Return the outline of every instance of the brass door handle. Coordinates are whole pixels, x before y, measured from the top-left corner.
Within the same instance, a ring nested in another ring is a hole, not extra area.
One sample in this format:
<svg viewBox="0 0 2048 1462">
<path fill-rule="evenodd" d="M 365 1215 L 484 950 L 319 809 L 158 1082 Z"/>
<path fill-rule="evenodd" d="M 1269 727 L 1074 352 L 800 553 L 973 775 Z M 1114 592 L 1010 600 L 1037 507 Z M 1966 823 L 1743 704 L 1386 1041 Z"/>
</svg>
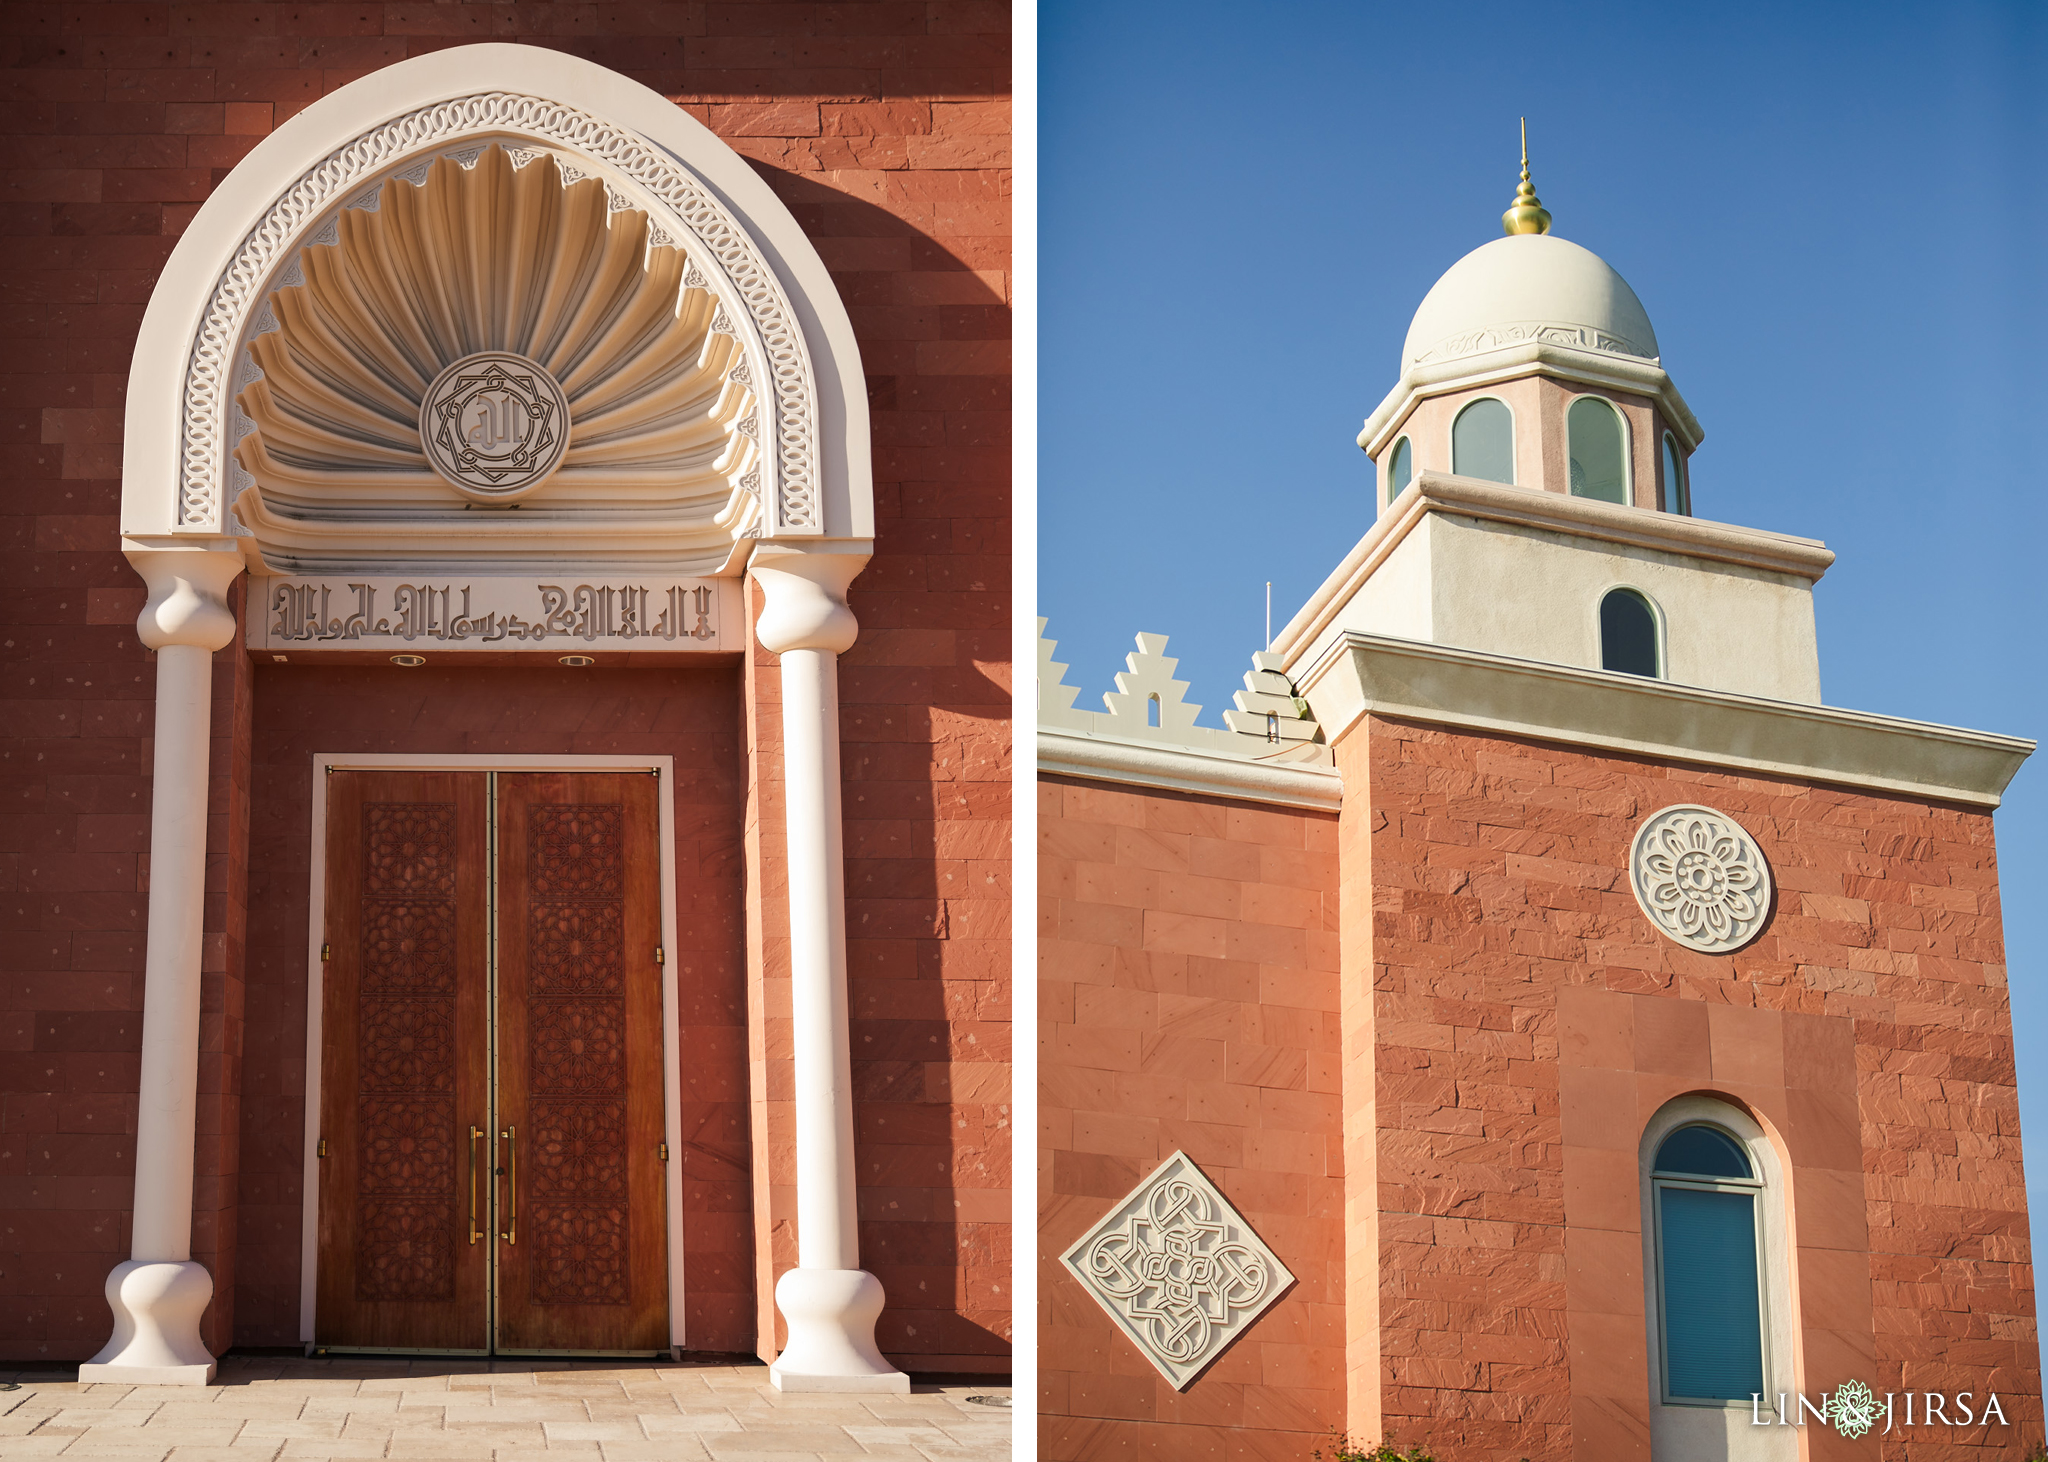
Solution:
<svg viewBox="0 0 2048 1462">
<path fill-rule="evenodd" d="M 473 1125 L 470 1129 L 470 1195 L 468 1243 L 474 1246 L 483 1236 L 477 1225 L 478 1191 L 478 1140 L 486 1135 L 484 1129 Z"/>
<path fill-rule="evenodd" d="M 508 1143 L 508 1162 L 507 1167 L 509 1194 L 507 1229 L 497 1235 L 509 1244 L 517 1245 L 517 1179 L 516 1126 L 509 1126 L 499 1134 Z"/>
</svg>

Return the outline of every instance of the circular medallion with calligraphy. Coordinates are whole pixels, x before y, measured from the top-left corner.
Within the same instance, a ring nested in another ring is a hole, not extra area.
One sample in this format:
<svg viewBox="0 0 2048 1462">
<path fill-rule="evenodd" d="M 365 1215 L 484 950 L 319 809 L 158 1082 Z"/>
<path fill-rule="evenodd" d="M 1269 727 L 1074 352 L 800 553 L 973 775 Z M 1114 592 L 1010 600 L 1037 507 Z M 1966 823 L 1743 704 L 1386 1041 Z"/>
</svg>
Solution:
<svg viewBox="0 0 2048 1462">
<path fill-rule="evenodd" d="M 489 351 L 466 356 L 444 369 L 427 390 L 420 409 L 420 439 L 433 468 L 460 492 L 475 499 L 497 501 L 520 496 L 541 485 L 560 465 L 569 441 L 569 405 L 561 386 L 539 364 L 511 352 Z"/>
<path fill-rule="evenodd" d="M 1773 884 L 1762 852 L 1748 832 L 1727 815 L 1700 805 L 1677 805 L 1662 809 L 1645 820 L 1634 837 L 1630 855 L 1631 886 L 1641 909 L 1662 934 L 1687 947 L 1705 953 L 1728 953 L 1746 944 L 1760 932 L 1770 907 Z"/>
</svg>

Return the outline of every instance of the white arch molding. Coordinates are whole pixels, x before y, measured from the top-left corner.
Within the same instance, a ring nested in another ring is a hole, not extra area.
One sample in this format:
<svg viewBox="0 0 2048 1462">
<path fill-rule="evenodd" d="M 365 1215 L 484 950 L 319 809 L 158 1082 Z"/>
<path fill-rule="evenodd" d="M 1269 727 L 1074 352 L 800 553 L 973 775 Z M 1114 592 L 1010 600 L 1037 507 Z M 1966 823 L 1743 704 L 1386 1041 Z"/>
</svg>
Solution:
<svg viewBox="0 0 2048 1462">
<path fill-rule="evenodd" d="M 150 590 L 138 627 L 158 666 L 149 907 L 133 1253 L 107 1280 L 114 1334 L 80 1379 L 152 1384 L 205 1384 L 215 1368 L 197 1333 L 213 1280 L 190 1256 L 211 659 L 238 631 L 224 597 L 237 575 L 291 570 L 294 547 L 234 447 L 256 427 L 234 398 L 260 376 L 249 342 L 276 327 L 275 292 L 305 283 L 304 248 L 334 242 L 343 209 L 372 209 L 393 182 L 417 183 L 439 159 L 470 168 L 489 146 L 551 159 L 565 185 L 600 179 L 609 210 L 644 213 L 649 247 L 679 250 L 683 289 L 708 293 L 709 330 L 728 336 L 727 439 L 715 465 L 733 480 L 710 537 L 704 511 L 680 527 L 532 501 L 536 513 L 456 515 L 457 495 L 405 524 L 338 494 L 320 551 L 358 577 L 419 567 L 396 550 L 424 522 L 436 570 L 482 575 L 656 564 L 721 578 L 753 577 L 766 601 L 754 638 L 781 657 L 794 1009 L 799 1262 L 776 1285 L 790 1336 L 770 1375 L 787 1390 L 908 1390 L 872 1341 L 882 1288 L 858 1266 L 849 1081 L 836 662 L 858 633 L 845 593 L 873 550 L 872 471 L 864 378 L 851 323 L 826 269 L 793 217 L 747 163 L 676 105 L 606 68 L 539 47 L 488 44 L 453 48 L 385 68 L 313 104 L 259 144 L 213 193 L 175 248 L 146 309 L 128 382 L 121 519 L 123 550 Z M 300 521 L 317 538 L 322 513 Z"/>
</svg>

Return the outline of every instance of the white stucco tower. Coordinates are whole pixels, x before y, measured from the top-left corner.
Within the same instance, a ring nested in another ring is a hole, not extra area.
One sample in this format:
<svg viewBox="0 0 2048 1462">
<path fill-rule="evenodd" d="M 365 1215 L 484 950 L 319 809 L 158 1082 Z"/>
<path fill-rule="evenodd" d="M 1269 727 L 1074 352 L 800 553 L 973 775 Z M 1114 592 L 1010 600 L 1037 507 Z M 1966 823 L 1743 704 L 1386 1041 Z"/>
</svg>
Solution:
<svg viewBox="0 0 2048 1462">
<path fill-rule="evenodd" d="M 1811 590 L 1834 556 L 1818 542 L 1695 518 L 1688 464 L 1704 433 L 1664 366 L 1649 314 L 1625 279 L 1594 252 L 1556 235 L 1529 182 L 1525 158 L 1520 192 L 1503 219 L 1504 235 L 1457 260 L 1420 302 L 1403 344 L 1398 381 L 1366 420 L 1357 441 L 1374 461 L 1377 523 L 1274 643 L 1299 685 L 1345 630 L 1577 668 L 1618 671 L 1720 692 L 1814 705 L 1821 700 Z"/>
</svg>

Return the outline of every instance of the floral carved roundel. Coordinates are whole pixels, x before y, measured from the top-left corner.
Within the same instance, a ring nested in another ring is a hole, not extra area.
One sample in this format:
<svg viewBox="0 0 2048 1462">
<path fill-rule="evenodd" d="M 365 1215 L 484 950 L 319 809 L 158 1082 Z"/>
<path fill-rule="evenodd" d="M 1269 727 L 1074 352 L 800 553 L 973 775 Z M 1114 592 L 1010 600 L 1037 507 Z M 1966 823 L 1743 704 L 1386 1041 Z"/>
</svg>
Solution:
<svg viewBox="0 0 2048 1462">
<path fill-rule="evenodd" d="M 1759 846 L 1734 819 L 1705 806 L 1681 805 L 1664 808 L 1644 821 L 1634 838 L 1629 859 L 1632 889 L 1643 912 L 1663 934 L 1686 947 L 1705 953 L 1728 953 L 1746 944 L 1760 932 L 1771 902 L 1771 876 Z"/>
</svg>

